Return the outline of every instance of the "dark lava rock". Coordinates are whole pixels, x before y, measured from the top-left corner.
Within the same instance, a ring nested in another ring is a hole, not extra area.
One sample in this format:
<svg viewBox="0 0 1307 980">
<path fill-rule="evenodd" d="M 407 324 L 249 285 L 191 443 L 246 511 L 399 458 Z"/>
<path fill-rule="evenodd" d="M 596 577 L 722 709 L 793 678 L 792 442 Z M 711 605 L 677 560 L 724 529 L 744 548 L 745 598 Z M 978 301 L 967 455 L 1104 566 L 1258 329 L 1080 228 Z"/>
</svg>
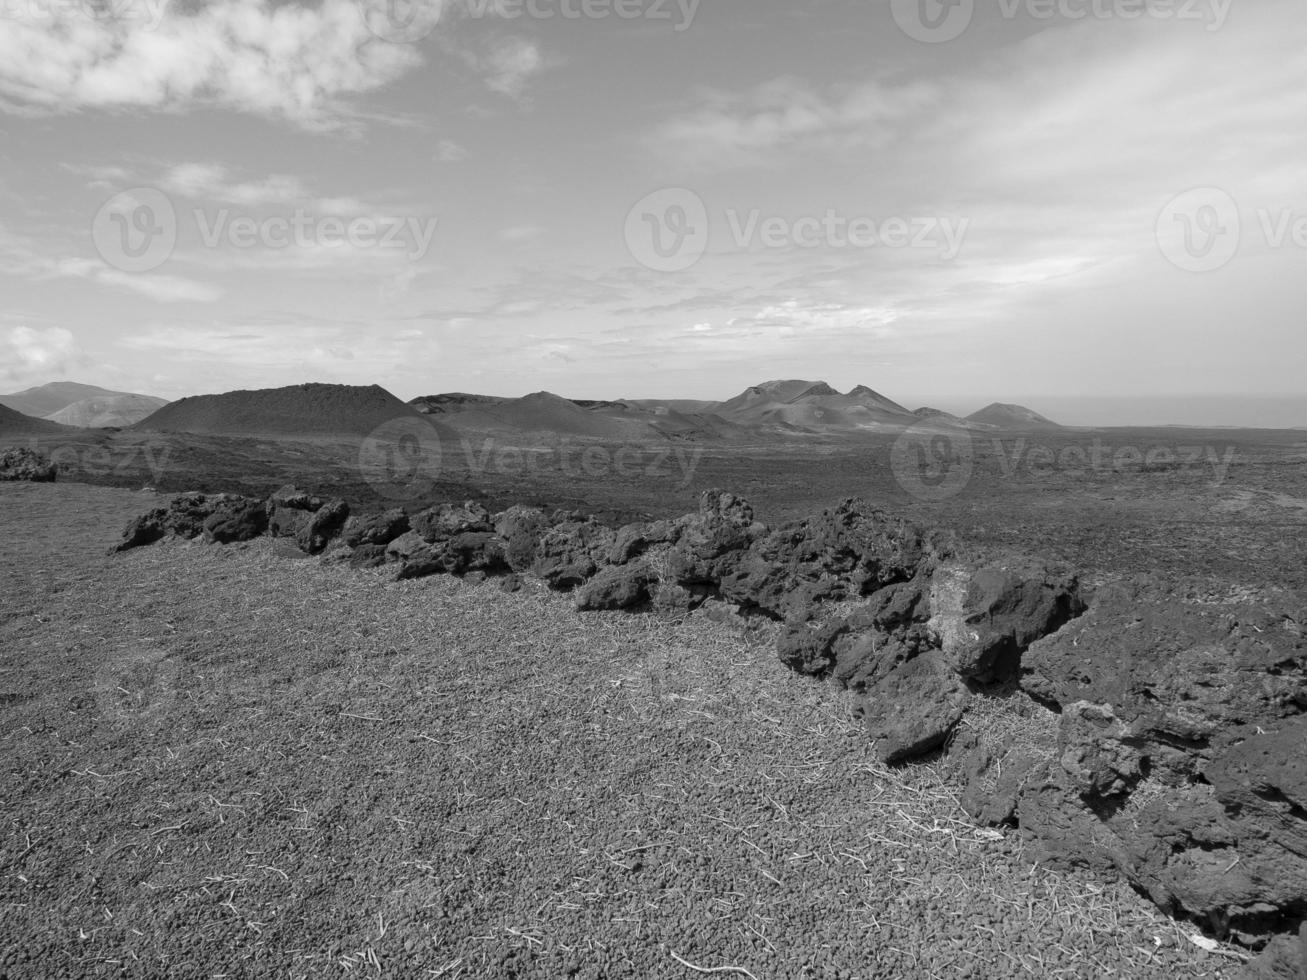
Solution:
<svg viewBox="0 0 1307 980">
<path fill-rule="evenodd" d="M 532 571 L 553 589 L 568 592 L 585 581 L 598 571 L 600 561 L 608 554 L 615 540 L 614 532 L 606 526 L 593 521 L 581 522 L 569 522 L 547 529 L 539 539 Z"/>
<path fill-rule="evenodd" d="M 323 506 L 323 501 L 318 497 L 313 495 L 287 484 L 270 496 L 266 504 L 269 517 L 268 533 L 274 537 L 286 537 L 298 539 L 303 531 L 311 523 L 313 514 Z"/>
<path fill-rule="evenodd" d="M 490 531 L 468 531 L 431 543 L 423 543 L 407 556 L 398 574 L 400 580 L 416 579 L 438 574 L 467 575 L 471 573 L 500 573 L 508 571 L 502 541 Z"/>
<path fill-rule="evenodd" d="M 815 616 L 821 603 L 861 597 L 891 584 L 913 578 L 927 552 L 920 529 L 853 498 L 814 517 L 784 525 L 753 544 L 746 555 L 727 565 L 719 565 L 718 585 L 723 596 L 747 607 L 756 607 L 776 617 L 791 621 L 806 621 Z"/>
<path fill-rule="evenodd" d="M 356 548 L 362 545 L 377 545 L 384 546 L 411 529 L 408 516 L 402 509 L 396 508 L 380 514 L 350 517 L 342 531 L 342 541 L 350 547 Z"/>
<path fill-rule="evenodd" d="M 388 561 L 404 561 L 426 547 L 426 542 L 415 532 L 411 531 L 403 534 L 388 543 L 385 550 Z"/>
<path fill-rule="evenodd" d="M 1236 976 L 1240 980 L 1307 980 L 1307 922 L 1303 922 L 1299 936 L 1275 936 L 1257 957 L 1247 964 Z"/>
<path fill-rule="evenodd" d="M 0 481 L 56 482 L 58 468 L 48 457 L 36 450 L 20 447 L 6 449 L 0 453 Z"/>
<path fill-rule="evenodd" d="M 251 498 L 225 495 L 215 500 L 212 511 L 203 523 L 203 533 L 206 540 L 223 544 L 249 541 L 261 536 L 268 528 L 268 514 L 264 501 Z"/>
<path fill-rule="evenodd" d="M 943 745 L 961 718 L 971 698 L 970 692 L 937 651 L 931 651 L 906 662 L 889 671 L 870 688 L 859 706 L 859 713 L 870 736 L 876 740 L 876 753 L 882 761 L 892 764 L 916 758 Z"/>
<path fill-rule="evenodd" d="M 551 523 L 540 509 L 531 507 L 515 506 L 494 516 L 493 525 L 495 532 L 504 540 L 507 561 L 515 572 L 524 572 L 530 570 L 536 559 L 536 551 L 539 541 Z"/>
<path fill-rule="evenodd" d="M 207 495 L 196 491 L 175 496 L 166 507 L 155 509 L 133 520 L 124 531 L 123 539 L 113 550 L 119 552 L 155 542 L 169 535 L 192 540 L 203 535 L 210 541 L 247 540 L 262 532 L 255 530 L 266 524 L 266 510 L 260 501 L 231 494 Z"/>
<path fill-rule="evenodd" d="M 349 505 L 342 499 L 337 498 L 324 503 L 317 509 L 309 514 L 307 520 L 301 522 L 294 537 L 297 545 L 306 553 L 312 555 L 320 554 L 342 531 L 349 517 Z"/>
<path fill-rule="evenodd" d="M 950 748 L 950 760 L 963 788 L 958 801 L 973 820 L 985 825 L 998 825 L 1013 822 L 1021 793 L 1046 757 L 1038 748 L 1019 744 L 991 744 L 976 731 L 955 739 Z"/>
<path fill-rule="evenodd" d="M 669 555 L 669 570 L 674 581 L 685 587 L 700 586 L 717 588 L 724 579 L 733 573 L 752 545 L 766 534 L 765 526 L 755 522 L 752 507 L 742 499 L 720 490 L 709 490 L 701 494 L 698 514 L 680 520 L 674 532 L 678 542 Z"/>
<path fill-rule="evenodd" d="M 581 611 L 628 610 L 650 602 L 650 586 L 657 578 L 648 566 L 641 564 L 629 564 L 605 568 L 578 589 L 576 597 L 576 608 Z"/>
<path fill-rule="evenodd" d="M 678 525 L 670 521 L 663 520 L 650 523 L 634 523 L 626 525 L 617 531 L 614 543 L 607 556 L 607 563 L 614 565 L 623 565 L 646 553 L 653 546 L 674 543 L 679 537 L 681 529 Z"/>
<path fill-rule="evenodd" d="M 956 560 L 943 562 L 933 572 L 929 590 L 930 628 L 938 637 L 938 644 L 951 666 L 963 677 L 985 683 L 1001 682 L 1011 677 L 1019 667 L 1021 654 L 1032 642 L 1056 631 L 1086 609 L 1077 577 L 1068 570 L 1055 569 L 1037 560 L 1021 558 L 999 563 L 975 564 Z"/>
<path fill-rule="evenodd" d="M 1241 734 L 1242 725 L 1274 726 L 1278 721 L 1307 711 L 1307 605 L 1275 603 L 1203 604 L 1158 597 L 1144 583 L 1127 583 L 1102 589 L 1087 613 L 1053 636 L 1033 644 L 1023 659 L 1022 687 L 1042 701 L 1062 705 L 1083 700 L 1110 705 L 1137 735 L 1156 744 L 1155 762 L 1168 762 L 1178 771 L 1191 775 L 1197 757 L 1208 758 Z"/>
<path fill-rule="evenodd" d="M 469 532 L 492 532 L 495 528 L 485 507 L 472 501 L 461 504 L 442 504 L 420 512 L 411 518 L 411 529 L 428 542 L 436 542 Z"/>
<path fill-rule="evenodd" d="M 151 544 L 162 539 L 167 533 L 165 525 L 167 508 L 157 508 L 145 514 L 133 519 L 124 530 L 119 544 L 110 549 L 112 554 Z"/>
<path fill-rule="evenodd" d="M 1289 600 L 1227 603 L 1176 600 L 1145 580 L 1103 588 L 1088 613 L 1053 636 L 1033 644 L 1024 658 L 1023 688 L 1064 710 L 1055 759 L 1022 791 L 1017 816 L 1036 853 L 1056 862 L 1116 868 L 1166 910 L 1203 919 L 1219 932 L 1251 937 L 1281 930 L 1307 906 L 1307 661 L 1302 632 L 1303 610 Z"/>
<path fill-rule="evenodd" d="M 929 611 L 924 579 L 920 577 L 911 581 L 898 583 L 879 590 L 869 597 L 865 605 L 848 616 L 813 626 L 791 623 L 777 641 L 780 659 L 797 672 L 820 677 L 831 675 L 843 686 L 861 691 L 879 675 L 931 647 L 929 632 L 926 627 Z"/>
</svg>

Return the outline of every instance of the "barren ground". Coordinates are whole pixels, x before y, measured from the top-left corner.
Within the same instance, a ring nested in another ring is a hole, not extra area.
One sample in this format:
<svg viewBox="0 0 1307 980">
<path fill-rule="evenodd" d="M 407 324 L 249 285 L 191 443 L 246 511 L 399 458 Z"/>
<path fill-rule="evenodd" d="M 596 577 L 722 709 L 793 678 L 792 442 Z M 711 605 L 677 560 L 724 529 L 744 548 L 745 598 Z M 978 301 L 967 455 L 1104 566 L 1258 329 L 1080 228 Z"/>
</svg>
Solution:
<svg viewBox="0 0 1307 980">
<path fill-rule="evenodd" d="M 72 484 L 0 486 L 0 752 L 4 805 L 0 842 L 0 977 L 699 977 L 702 969 L 734 967 L 733 977 L 1220 977 L 1239 965 L 1232 952 L 1202 952 L 1178 926 L 1122 885 L 1029 866 L 1016 839 L 969 825 L 937 764 L 889 772 L 874 760 L 868 740 L 850 724 L 845 695 L 787 673 L 764 636 L 698 613 L 684 621 L 573 612 L 569 600 L 529 586 L 516 596 L 446 578 L 407 583 L 279 555 L 270 540 L 230 548 L 167 544 L 112 558 L 103 554 L 125 521 L 152 505 L 151 495 Z"/>
</svg>

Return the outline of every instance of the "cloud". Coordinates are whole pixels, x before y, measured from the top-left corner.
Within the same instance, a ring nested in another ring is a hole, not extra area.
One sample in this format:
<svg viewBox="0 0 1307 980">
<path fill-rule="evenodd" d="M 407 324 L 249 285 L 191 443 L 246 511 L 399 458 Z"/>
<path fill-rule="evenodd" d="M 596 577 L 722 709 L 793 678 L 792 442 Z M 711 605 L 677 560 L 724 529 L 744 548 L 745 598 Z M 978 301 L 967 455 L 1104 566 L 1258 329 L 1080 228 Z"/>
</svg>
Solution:
<svg viewBox="0 0 1307 980">
<path fill-rule="evenodd" d="M 52 327 L 38 330 L 27 326 L 17 326 L 0 332 L 0 377 L 7 382 L 17 382 L 40 378 L 47 380 L 52 376 L 63 376 L 85 361 L 71 332 L 64 328 Z"/>
<path fill-rule="evenodd" d="M 549 66 L 546 57 L 536 42 L 520 37 L 498 38 L 481 49 L 465 48 L 462 53 L 468 64 L 485 76 L 487 84 L 492 90 L 516 99 L 523 95 L 527 82 Z"/>
<path fill-rule="evenodd" d="M 382 88 L 422 62 L 416 46 L 383 42 L 370 32 L 359 5 L 351 0 L 324 0 L 316 5 L 275 3 L 271 0 L 216 0 L 197 11 L 168 10 L 152 28 L 152 17 L 94 16 L 81 4 L 50 4 L 40 17 L 0 18 L 0 102 L 29 111 L 63 112 L 89 108 L 172 108 L 193 104 L 209 104 L 240 111 L 287 118 L 309 127 L 338 126 L 344 113 L 342 99 Z M 114 9 L 138 9 L 142 0 L 120 3 Z"/>
<path fill-rule="evenodd" d="M 188 162 L 176 165 L 164 173 L 159 181 L 161 188 L 170 193 L 195 199 L 204 199 L 246 208 L 274 205 L 282 207 L 297 205 L 323 215 L 362 215 L 379 213 L 378 209 L 355 197 L 315 197 L 300 177 L 284 174 L 272 174 L 257 180 L 235 180 L 230 177 L 228 168 L 220 164 Z"/>
<path fill-rule="evenodd" d="M 445 163 L 455 163 L 466 159 L 468 152 L 464 146 L 452 140 L 443 140 L 439 143 L 435 157 L 438 162 Z"/>
<path fill-rule="evenodd" d="M 158 302 L 214 302 L 221 298 L 222 291 L 213 285 L 182 277 L 157 273 L 147 274 L 131 274 L 122 272 L 96 259 L 51 255 L 48 247 L 41 248 L 31 239 L 9 231 L 0 224 L 0 273 L 40 281 L 63 279 L 78 279 L 136 293 Z"/>
</svg>

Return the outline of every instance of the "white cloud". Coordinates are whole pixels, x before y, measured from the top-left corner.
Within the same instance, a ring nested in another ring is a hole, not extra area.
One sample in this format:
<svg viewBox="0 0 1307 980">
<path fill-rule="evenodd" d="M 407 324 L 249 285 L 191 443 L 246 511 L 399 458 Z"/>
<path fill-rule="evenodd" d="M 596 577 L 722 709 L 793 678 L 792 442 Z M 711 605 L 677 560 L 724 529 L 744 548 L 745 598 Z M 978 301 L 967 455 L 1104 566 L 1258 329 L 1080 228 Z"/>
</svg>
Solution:
<svg viewBox="0 0 1307 980">
<path fill-rule="evenodd" d="M 49 381 L 51 376 L 63 376 L 82 362 L 83 358 L 71 332 L 63 328 L 51 327 L 38 330 L 27 326 L 18 326 L 0 332 L 0 377 L 7 382 L 20 382 L 41 378 Z"/>
<path fill-rule="evenodd" d="M 466 159 L 468 152 L 464 146 L 452 140 L 441 140 L 438 146 L 436 154 L 437 161 L 443 163 L 455 163 Z"/>
<path fill-rule="evenodd" d="M 521 37 L 510 37 L 495 40 L 480 53 L 465 48 L 463 52 L 465 60 L 485 76 L 487 85 L 493 90 L 513 98 L 521 97 L 528 81 L 549 66 L 538 43 Z"/>
<path fill-rule="evenodd" d="M 422 62 L 416 46 L 383 42 L 369 32 L 360 6 L 351 0 L 323 0 L 317 5 L 281 4 L 266 0 L 216 0 L 193 13 L 170 9 L 154 29 L 146 19 L 91 15 L 81 4 L 52 4 L 41 17 L 0 18 L 0 101 L 27 110 L 58 111 L 107 107 L 169 108 L 194 103 L 206 103 L 248 112 L 289 118 L 307 126 L 330 126 L 339 123 L 343 98 L 379 89 Z"/>
</svg>

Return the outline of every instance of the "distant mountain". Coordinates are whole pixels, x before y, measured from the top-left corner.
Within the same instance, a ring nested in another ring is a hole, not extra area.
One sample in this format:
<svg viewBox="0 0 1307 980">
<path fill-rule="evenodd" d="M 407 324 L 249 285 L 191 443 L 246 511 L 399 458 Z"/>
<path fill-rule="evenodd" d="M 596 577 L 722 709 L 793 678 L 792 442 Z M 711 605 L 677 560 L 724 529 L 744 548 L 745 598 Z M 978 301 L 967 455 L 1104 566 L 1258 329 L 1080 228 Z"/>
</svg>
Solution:
<svg viewBox="0 0 1307 980">
<path fill-rule="evenodd" d="M 760 426 L 795 432 L 872 431 L 902 428 L 917 421 L 906 408 L 865 386 L 859 386 L 843 395 L 824 382 L 789 380 L 768 382 L 748 389 L 739 395 L 712 408 L 713 413 L 738 424 Z"/>
<path fill-rule="evenodd" d="M 14 410 L 0 403 L 0 437 L 64 433 L 69 433 L 74 430 L 54 422 L 29 416 Z"/>
<path fill-rule="evenodd" d="M 143 420 L 169 403 L 164 399 L 150 396 L 130 394 L 95 396 L 75 402 L 46 417 L 47 419 L 67 425 L 86 428 L 127 427 Z"/>
<path fill-rule="evenodd" d="M 1000 403 L 993 403 L 985 408 L 966 417 L 966 421 L 1002 429 L 1016 429 L 1020 430 L 1062 428 L 1059 424 L 1052 421 L 1024 406 Z"/>
<path fill-rule="evenodd" d="M 313 383 L 281 388 L 187 397 L 167 405 L 135 425 L 136 429 L 225 435 L 294 437 L 353 436 L 367 435 L 386 422 L 399 418 L 424 418 L 417 411 L 380 386 L 359 387 L 330 384 Z"/>
<path fill-rule="evenodd" d="M 7 395 L 0 395 L 0 404 L 26 415 L 38 418 L 45 418 L 79 401 L 96 398 L 117 396 L 125 393 L 73 382 L 54 382 Z"/>
</svg>

